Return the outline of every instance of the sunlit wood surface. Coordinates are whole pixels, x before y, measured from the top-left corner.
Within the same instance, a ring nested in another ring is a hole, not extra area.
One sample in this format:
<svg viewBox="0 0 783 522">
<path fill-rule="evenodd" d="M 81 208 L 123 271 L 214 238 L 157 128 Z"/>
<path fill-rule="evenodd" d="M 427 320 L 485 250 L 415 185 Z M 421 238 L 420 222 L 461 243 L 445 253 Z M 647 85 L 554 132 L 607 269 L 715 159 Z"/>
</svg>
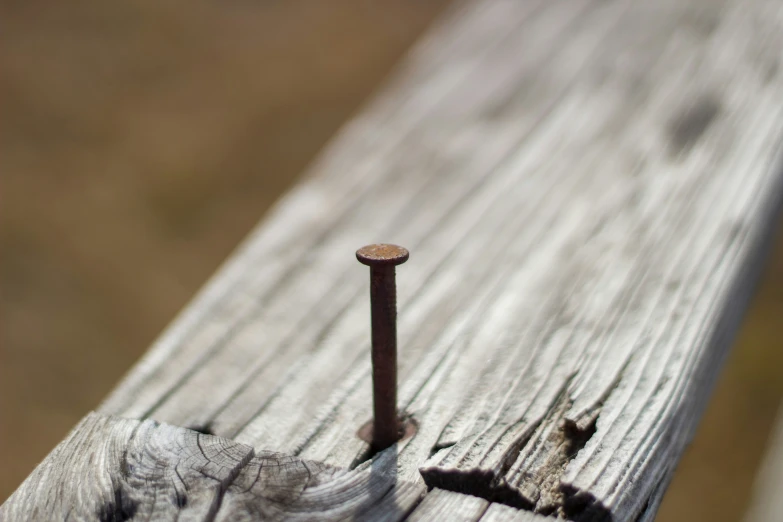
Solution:
<svg viewBox="0 0 783 522">
<path fill-rule="evenodd" d="M 352 434 L 368 416 L 366 322 L 362 272 L 349 265 L 352 249 L 377 236 L 409 246 L 415 255 L 401 272 L 401 387 L 404 409 L 420 422 L 419 434 L 400 445 L 386 467 L 404 481 L 466 492 L 518 508 L 577 519 L 651 519 L 696 422 L 745 306 L 763 255 L 779 199 L 778 11 L 772 2 L 742 6 L 704 2 L 656 4 L 586 1 L 579 4 L 491 2 L 460 8 L 426 40 L 382 95 L 341 134 L 298 189 L 286 198 L 101 408 L 104 413 L 162 420 L 343 468 L 365 465 L 366 449 Z"/>
</svg>

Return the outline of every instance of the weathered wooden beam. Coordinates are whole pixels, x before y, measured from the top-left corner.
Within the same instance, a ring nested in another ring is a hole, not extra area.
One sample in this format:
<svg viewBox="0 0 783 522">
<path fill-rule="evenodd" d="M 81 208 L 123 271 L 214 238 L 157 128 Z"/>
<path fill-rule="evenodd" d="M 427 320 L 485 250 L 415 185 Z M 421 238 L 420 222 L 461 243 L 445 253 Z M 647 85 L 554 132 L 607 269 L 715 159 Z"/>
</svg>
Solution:
<svg viewBox="0 0 783 522">
<path fill-rule="evenodd" d="M 335 139 L 300 186 L 285 198 L 103 404 L 100 412 L 206 430 L 262 451 L 273 451 L 320 463 L 483 498 L 490 504 L 480 520 L 535 519 L 530 512 L 575 520 L 651 520 L 684 447 L 691 436 L 751 292 L 781 199 L 783 21 L 777 0 L 662 0 L 654 3 L 628 0 L 485 0 L 462 4 L 418 47 L 386 90 Z M 398 271 L 400 405 L 418 424 L 418 433 L 373 457 L 356 432 L 371 416 L 367 274 L 352 258 L 356 247 L 379 240 L 409 247 L 412 259 Z M 420 509 L 471 511 L 485 504 L 439 492 Z"/>
<path fill-rule="evenodd" d="M 419 504 L 426 491 L 421 484 L 397 480 L 383 461 L 389 454 L 378 460 L 380 466 L 362 471 L 350 471 L 273 452 L 255 452 L 252 447 L 226 439 L 152 421 L 126 419 L 90 413 L 36 469 L 0 509 L 0 521 L 23 521 L 98 520 L 102 522 L 133 520 L 159 521 L 170 520 L 241 521 L 270 520 L 368 520 L 376 521 L 423 520 L 515 520 L 532 522 L 548 520 L 536 514 L 500 509 L 506 517 L 482 518 L 494 505 L 481 498 L 435 489 Z"/>
<path fill-rule="evenodd" d="M 0 509 L 0 521 L 23 521 L 98 520 L 103 522 L 133 520 L 206 520 L 228 521 L 261 520 L 343 520 L 348 516 L 361 520 L 403 520 L 425 493 L 419 485 L 400 481 L 385 473 L 348 471 L 271 452 L 255 452 L 252 447 L 222 438 L 147 420 L 143 421 L 104 416 L 93 413 L 86 417 L 28 478 Z"/>
<path fill-rule="evenodd" d="M 419 522 L 443 520 L 458 522 L 554 522 L 554 518 L 542 516 L 528 511 L 519 510 L 500 504 L 492 503 L 480 498 L 464 494 L 437 489 L 432 489 L 406 520 L 413 522 Z"/>
<path fill-rule="evenodd" d="M 442 520 L 449 519 L 455 522 L 475 522 L 480 520 L 490 506 L 490 502 L 477 497 L 438 489 L 433 489 L 415 509 L 407 520 L 411 522 L 424 522 L 432 520 Z"/>
<path fill-rule="evenodd" d="M 642 2 L 580 0 L 575 2 L 477 2 L 463 7 L 420 48 L 388 91 L 337 138 L 303 185 L 285 199 L 217 278 L 102 407 L 103 412 L 161 420 L 184 426 L 203 426 L 251 445 L 341 466 L 360 465 L 368 448 L 354 433 L 370 416 L 366 280 L 352 258 L 355 247 L 379 239 L 410 247 L 412 260 L 400 270 L 400 400 L 421 426 L 415 438 L 398 445 L 397 468 L 401 477 L 480 496 L 521 508 L 577 519 L 633 519 L 664 488 L 689 437 L 743 310 L 780 197 L 781 75 L 777 66 L 783 43 L 776 1 L 733 2 L 709 0 Z"/>
</svg>

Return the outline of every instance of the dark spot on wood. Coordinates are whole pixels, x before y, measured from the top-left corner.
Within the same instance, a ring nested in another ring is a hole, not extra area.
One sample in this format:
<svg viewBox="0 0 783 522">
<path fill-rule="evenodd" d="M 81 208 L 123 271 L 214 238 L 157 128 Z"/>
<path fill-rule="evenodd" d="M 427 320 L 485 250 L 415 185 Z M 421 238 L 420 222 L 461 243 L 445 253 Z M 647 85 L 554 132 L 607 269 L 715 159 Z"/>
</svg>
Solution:
<svg viewBox="0 0 783 522">
<path fill-rule="evenodd" d="M 765 83 L 769 83 L 775 79 L 778 75 L 779 71 L 779 62 L 776 58 L 772 58 L 767 64 L 765 71 L 764 77 Z"/>
<path fill-rule="evenodd" d="M 132 466 L 129 465 L 128 460 L 128 453 L 127 448 L 123 452 L 122 457 L 120 461 L 120 472 L 123 478 L 127 479 L 132 471 Z"/>
<path fill-rule="evenodd" d="M 194 425 L 187 428 L 191 430 L 205 435 L 215 435 L 212 429 L 212 424 L 208 422 L 202 425 Z"/>
<path fill-rule="evenodd" d="M 580 450 L 584 448 L 586 444 L 596 432 L 596 419 L 584 429 L 580 429 L 577 424 L 570 420 L 564 421 L 563 428 L 563 432 L 565 439 L 564 447 L 567 458 L 571 460 L 575 457 Z"/>
<path fill-rule="evenodd" d="M 740 221 L 735 222 L 726 224 L 726 235 L 727 241 L 730 245 L 734 245 L 737 241 L 743 239 L 746 227 L 744 223 Z"/>
<path fill-rule="evenodd" d="M 535 94 L 532 82 L 522 81 L 513 92 L 501 98 L 494 100 L 486 110 L 479 115 L 479 119 L 494 120 L 504 120 L 517 111 L 519 106 L 524 104 L 531 96 L 535 96 Z"/>
<path fill-rule="evenodd" d="M 567 485 L 562 485 L 561 490 L 564 495 L 563 511 L 567 519 L 576 522 L 612 522 L 612 515 L 608 508 L 598 501 L 593 495 Z"/>
<path fill-rule="evenodd" d="M 135 500 L 123 493 L 121 485 L 114 488 L 114 495 L 113 499 L 105 503 L 99 510 L 97 514 L 99 522 L 124 522 L 134 517 L 138 509 L 139 503 Z"/>
<path fill-rule="evenodd" d="M 669 128 L 670 151 L 673 157 L 677 157 L 690 151 L 703 135 L 720 111 L 721 106 L 718 100 L 711 96 L 706 96 L 699 99 L 696 103 L 674 118 Z"/>
<path fill-rule="evenodd" d="M 431 458 L 441 450 L 449 448 L 455 445 L 457 441 L 451 441 L 446 443 L 436 443 L 431 449 L 428 458 Z"/>
<path fill-rule="evenodd" d="M 705 8 L 694 7 L 692 11 L 687 12 L 683 17 L 684 26 L 692 30 L 695 35 L 701 38 L 707 38 L 711 36 L 719 26 L 721 18 L 720 19 L 719 10 L 714 9 L 711 5 Z"/>
<path fill-rule="evenodd" d="M 176 490 L 172 498 L 172 503 L 179 508 L 184 508 L 187 504 L 188 499 L 186 493 L 182 491 Z"/>
</svg>

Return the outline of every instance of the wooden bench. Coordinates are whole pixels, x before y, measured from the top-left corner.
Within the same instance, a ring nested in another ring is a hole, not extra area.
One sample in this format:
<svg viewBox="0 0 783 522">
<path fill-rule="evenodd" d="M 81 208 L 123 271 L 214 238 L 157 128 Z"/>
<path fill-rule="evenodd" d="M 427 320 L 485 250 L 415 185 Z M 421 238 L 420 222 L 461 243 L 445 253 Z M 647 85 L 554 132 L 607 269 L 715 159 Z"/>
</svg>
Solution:
<svg viewBox="0 0 783 522">
<path fill-rule="evenodd" d="M 143 519 L 253 520 L 257 519 L 500 520 L 652 521 L 677 463 L 692 434 L 752 292 L 780 206 L 783 184 L 781 168 L 783 15 L 776 0 L 660 0 L 477 0 L 458 4 L 417 47 L 382 93 L 335 138 L 300 185 L 282 200 L 94 414 L 88 415 L 0 509 L 0 520 Z M 353 259 L 356 248 L 378 240 L 408 246 L 412 259 L 398 270 L 399 322 L 399 406 L 418 425 L 416 434 L 374 455 L 356 432 L 371 416 L 367 271 Z"/>
</svg>

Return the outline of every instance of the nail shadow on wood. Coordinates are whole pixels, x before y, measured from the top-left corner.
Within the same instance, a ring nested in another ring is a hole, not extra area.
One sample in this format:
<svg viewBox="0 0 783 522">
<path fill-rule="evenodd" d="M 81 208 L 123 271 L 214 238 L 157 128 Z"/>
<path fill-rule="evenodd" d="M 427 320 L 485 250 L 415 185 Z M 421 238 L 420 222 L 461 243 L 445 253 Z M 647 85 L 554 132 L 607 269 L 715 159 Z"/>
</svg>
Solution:
<svg viewBox="0 0 783 522">
<path fill-rule="evenodd" d="M 719 113 L 721 109 L 721 104 L 719 99 L 711 95 L 706 95 L 701 97 L 691 106 L 684 111 L 676 115 L 669 128 L 669 136 L 670 152 L 673 157 L 679 157 L 689 152 L 701 138 Z"/>
</svg>

